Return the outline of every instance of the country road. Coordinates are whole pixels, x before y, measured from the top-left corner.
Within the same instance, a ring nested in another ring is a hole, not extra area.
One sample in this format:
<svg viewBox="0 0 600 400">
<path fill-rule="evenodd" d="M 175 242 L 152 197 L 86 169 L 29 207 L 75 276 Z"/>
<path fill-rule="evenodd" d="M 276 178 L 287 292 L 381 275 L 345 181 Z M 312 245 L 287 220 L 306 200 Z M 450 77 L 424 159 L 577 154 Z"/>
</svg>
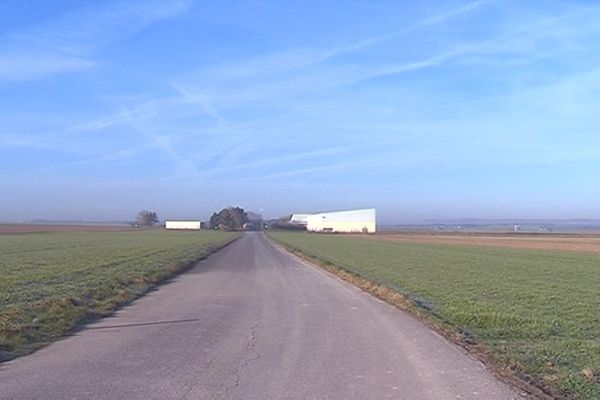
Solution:
<svg viewBox="0 0 600 400">
<path fill-rule="evenodd" d="M 511 399 L 521 397 L 487 372 L 483 365 L 412 317 L 288 254 L 274 245 L 261 233 L 246 233 L 238 241 L 201 262 L 197 266 L 110 317 L 93 324 L 73 335 L 33 354 L 0 365 L 0 399 L 378 399 Z"/>
</svg>

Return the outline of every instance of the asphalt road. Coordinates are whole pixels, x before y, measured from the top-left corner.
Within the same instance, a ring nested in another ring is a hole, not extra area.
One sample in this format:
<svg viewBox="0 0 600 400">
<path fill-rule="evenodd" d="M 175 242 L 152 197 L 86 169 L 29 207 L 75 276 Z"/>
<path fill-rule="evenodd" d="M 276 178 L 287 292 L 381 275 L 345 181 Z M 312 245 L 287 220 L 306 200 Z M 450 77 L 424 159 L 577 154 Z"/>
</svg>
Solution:
<svg viewBox="0 0 600 400">
<path fill-rule="evenodd" d="M 276 399 L 509 399 L 521 397 L 489 374 L 482 364 L 410 316 L 392 307 L 277 248 L 262 233 L 245 233 L 242 238 L 223 250 L 199 263 L 196 267 L 117 313 L 31 355 L 0 365 L 0 399 Z"/>
</svg>

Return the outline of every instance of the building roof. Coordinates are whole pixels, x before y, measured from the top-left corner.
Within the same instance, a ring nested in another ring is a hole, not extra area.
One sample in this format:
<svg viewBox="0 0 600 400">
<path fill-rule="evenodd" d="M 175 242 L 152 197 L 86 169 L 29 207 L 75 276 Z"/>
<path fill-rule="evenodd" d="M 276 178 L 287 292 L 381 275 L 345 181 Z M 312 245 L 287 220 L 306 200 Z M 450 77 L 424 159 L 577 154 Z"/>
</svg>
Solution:
<svg viewBox="0 0 600 400">
<path fill-rule="evenodd" d="M 373 207 L 368 209 L 362 209 L 338 211 L 309 214 L 293 214 L 291 218 L 291 222 L 304 223 L 313 218 L 320 218 L 332 221 L 340 220 L 347 221 L 374 221 L 376 217 L 376 211 Z"/>
</svg>

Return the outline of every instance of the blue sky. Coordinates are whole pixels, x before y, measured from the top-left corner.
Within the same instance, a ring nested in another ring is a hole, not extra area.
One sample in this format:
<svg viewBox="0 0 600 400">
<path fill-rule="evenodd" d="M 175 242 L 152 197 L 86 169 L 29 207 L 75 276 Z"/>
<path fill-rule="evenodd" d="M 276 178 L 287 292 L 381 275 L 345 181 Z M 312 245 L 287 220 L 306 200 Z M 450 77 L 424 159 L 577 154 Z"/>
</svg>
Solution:
<svg viewBox="0 0 600 400">
<path fill-rule="evenodd" d="M 594 1 L 311 1 L 126 1 L 7 1 L 0 3 L 0 220 L 11 221 L 39 218 L 74 219 L 129 219 L 141 208 L 156 210 L 161 218 L 204 218 L 214 209 L 237 204 L 270 217 L 296 212 L 376 206 L 381 223 L 397 223 L 439 218 L 600 218 L 600 6 Z"/>
</svg>

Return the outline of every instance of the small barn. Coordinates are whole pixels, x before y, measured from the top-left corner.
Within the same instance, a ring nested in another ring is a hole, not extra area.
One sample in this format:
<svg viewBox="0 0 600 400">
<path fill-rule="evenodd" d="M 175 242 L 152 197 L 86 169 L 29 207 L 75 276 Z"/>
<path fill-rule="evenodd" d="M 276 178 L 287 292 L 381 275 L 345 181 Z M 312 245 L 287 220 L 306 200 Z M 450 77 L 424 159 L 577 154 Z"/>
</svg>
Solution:
<svg viewBox="0 0 600 400">
<path fill-rule="evenodd" d="M 201 221 L 181 220 L 165 220 L 165 229 L 172 230 L 201 230 Z"/>
</svg>

